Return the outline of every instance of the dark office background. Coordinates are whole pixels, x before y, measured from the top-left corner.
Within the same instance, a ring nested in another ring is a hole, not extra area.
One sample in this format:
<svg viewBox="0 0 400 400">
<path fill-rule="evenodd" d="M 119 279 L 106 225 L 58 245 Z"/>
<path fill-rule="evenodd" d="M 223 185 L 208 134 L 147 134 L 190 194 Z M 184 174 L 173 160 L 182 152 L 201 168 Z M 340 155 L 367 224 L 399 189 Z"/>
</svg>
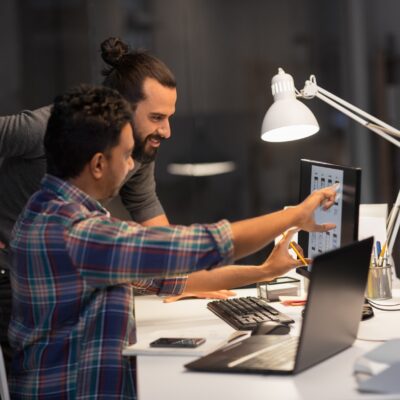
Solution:
<svg viewBox="0 0 400 400">
<path fill-rule="evenodd" d="M 321 128 L 320 133 L 303 141 L 275 144 L 260 141 L 260 127 L 265 112 L 272 102 L 270 80 L 280 66 L 292 74 L 299 90 L 311 73 L 315 74 L 319 85 L 400 128 L 400 26 L 398 22 L 400 4 L 399 0 L 247 0 L 56 0 L 2 0 L 0 7 L 1 56 L 0 61 L 0 114 L 7 114 L 48 104 L 56 95 L 72 85 L 82 82 L 99 83 L 102 66 L 99 50 L 99 43 L 109 36 L 120 36 L 134 47 L 146 48 L 166 62 L 175 73 L 178 83 L 177 113 L 172 120 L 173 137 L 162 145 L 157 162 L 158 194 L 172 223 L 208 222 L 223 218 L 234 220 L 276 210 L 286 205 L 296 203 L 298 198 L 300 157 L 361 167 L 363 171 L 362 203 L 383 202 L 392 204 L 400 187 L 400 151 L 396 148 L 316 99 L 306 103 L 317 115 Z M 210 162 L 232 160 L 237 168 L 231 173 L 207 177 L 188 177 L 171 175 L 166 171 L 169 163 Z M 250 259 L 255 262 L 264 256 L 265 252 Z"/>
</svg>

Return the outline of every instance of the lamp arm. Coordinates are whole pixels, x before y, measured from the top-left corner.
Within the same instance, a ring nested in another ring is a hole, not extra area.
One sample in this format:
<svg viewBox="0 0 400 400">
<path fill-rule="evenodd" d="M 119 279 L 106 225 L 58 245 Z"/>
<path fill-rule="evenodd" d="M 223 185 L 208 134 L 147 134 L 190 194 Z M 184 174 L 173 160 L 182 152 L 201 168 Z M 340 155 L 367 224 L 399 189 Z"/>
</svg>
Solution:
<svg viewBox="0 0 400 400">
<path fill-rule="evenodd" d="M 359 123 L 393 144 L 400 148 L 400 141 L 394 138 L 385 132 L 380 126 L 372 124 L 348 109 L 333 101 L 320 92 L 316 92 L 316 97 L 317 97 L 325 102 L 343 113 Z"/>
<path fill-rule="evenodd" d="M 380 136 L 384 138 L 396 146 L 400 148 L 400 140 L 398 140 L 389 135 L 379 127 L 375 125 L 368 123 L 364 126 L 366 127 Z"/>
<path fill-rule="evenodd" d="M 397 129 L 382 121 L 368 113 L 362 110 L 348 102 L 334 95 L 321 87 L 317 87 L 318 89 L 318 93 L 322 93 L 327 97 L 332 99 L 336 102 L 343 105 L 350 110 L 359 115 L 363 117 L 369 121 L 372 122 L 381 128 L 383 128 L 390 134 L 394 136 L 400 137 L 400 131 Z"/>
<path fill-rule="evenodd" d="M 400 137 L 400 131 L 393 127 L 365 112 L 357 107 L 322 88 L 317 86 L 315 76 L 312 75 L 309 80 L 306 81 L 305 86 L 297 95 L 305 99 L 310 99 L 316 97 L 320 99 L 359 123 L 393 144 L 400 148 L 400 141 L 395 139 L 391 135 Z"/>
<path fill-rule="evenodd" d="M 389 254 L 391 254 L 399 229 L 400 223 L 400 189 L 396 201 L 391 210 L 388 218 L 387 225 L 387 236 L 388 250 Z"/>
<path fill-rule="evenodd" d="M 336 102 L 332 100 L 328 97 L 323 94 L 321 93 L 323 92 L 318 91 L 315 96 L 343 113 L 362 125 L 366 126 L 369 122 L 367 121 L 345 107 Z"/>
<path fill-rule="evenodd" d="M 400 226 L 400 213 L 399 206 L 396 207 L 396 209 L 394 205 L 393 209 L 393 213 L 395 214 L 393 226 L 393 229 L 390 235 L 390 237 L 388 237 L 388 254 L 392 254 L 393 249 Z"/>
</svg>

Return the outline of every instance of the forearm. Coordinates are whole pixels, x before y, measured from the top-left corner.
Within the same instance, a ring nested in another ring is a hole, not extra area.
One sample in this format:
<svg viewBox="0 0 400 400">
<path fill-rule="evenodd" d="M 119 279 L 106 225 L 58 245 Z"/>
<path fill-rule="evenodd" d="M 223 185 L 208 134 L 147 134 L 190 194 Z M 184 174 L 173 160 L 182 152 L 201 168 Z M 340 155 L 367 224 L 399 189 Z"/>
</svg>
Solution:
<svg viewBox="0 0 400 400">
<path fill-rule="evenodd" d="M 265 246 L 275 238 L 291 227 L 296 226 L 299 219 L 299 212 L 296 206 L 287 209 L 258 217 L 236 222 L 231 224 L 234 245 L 235 259 L 239 259 L 255 252 L 259 250 Z"/>
<path fill-rule="evenodd" d="M 206 291 L 211 291 L 234 288 L 248 285 L 259 281 L 270 280 L 276 277 L 263 271 L 259 266 L 232 265 L 211 270 L 197 271 L 199 272 L 192 273 L 188 276 L 185 292 Z"/>
<path fill-rule="evenodd" d="M 301 265 L 302 261 L 298 260 L 292 258 L 288 251 L 289 244 L 296 230 L 288 230 L 287 235 L 275 246 L 268 258 L 260 266 L 247 266 L 233 265 L 211 270 L 200 271 L 190 274 L 187 281 L 186 291 L 190 292 L 195 291 L 211 291 L 234 288 L 258 282 L 269 281 L 285 274 L 294 267 Z"/>
</svg>

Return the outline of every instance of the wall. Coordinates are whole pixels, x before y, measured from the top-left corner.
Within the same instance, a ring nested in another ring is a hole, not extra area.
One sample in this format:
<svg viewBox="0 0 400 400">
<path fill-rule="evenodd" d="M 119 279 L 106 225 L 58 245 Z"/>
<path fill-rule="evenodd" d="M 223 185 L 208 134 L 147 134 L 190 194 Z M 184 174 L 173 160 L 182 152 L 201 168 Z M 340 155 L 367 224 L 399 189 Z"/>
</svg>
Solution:
<svg viewBox="0 0 400 400">
<path fill-rule="evenodd" d="M 302 141 L 280 144 L 270 144 L 260 141 L 260 127 L 264 113 L 272 102 L 269 85 L 272 77 L 280 66 L 294 76 L 296 86 L 300 89 L 310 74 L 315 74 L 321 86 L 399 126 L 399 52 L 400 30 L 397 20 L 400 4 L 397 0 L 295 0 L 252 0 L 245 2 L 238 0 L 68 0 L 54 2 L 49 0 L 2 0 L 0 7 L 0 32 L 2 39 L 0 112 L 4 114 L 48 104 L 56 94 L 79 82 L 101 83 L 100 72 L 103 66 L 99 52 L 99 43 L 110 35 L 121 36 L 135 47 L 145 47 L 165 61 L 175 73 L 178 81 L 178 100 L 176 116 L 172 120 L 173 138 L 162 146 L 157 165 L 158 192 L 172 222 L 209 221 L 225 217 L 233 220 L 280 208 L 284 205 L 297 203 L 299 163 L 301 157 L 364 167 L 363 201 L 392 202 L 400 186 L 400 169 L 399 152 L 373 134 L 353 124 L 344 116 L 317 100 L 306 102 L 318 117 L 321 128 L 320 134 Z M 207 178 L 174 177 L 166 172 L 170 162 L 203 162 L 228 160 L 236 162 L 236 169 L 233 173 Z M 395 39 L 390 50 L 387 39 L 390 35 Z"/>
</svg>

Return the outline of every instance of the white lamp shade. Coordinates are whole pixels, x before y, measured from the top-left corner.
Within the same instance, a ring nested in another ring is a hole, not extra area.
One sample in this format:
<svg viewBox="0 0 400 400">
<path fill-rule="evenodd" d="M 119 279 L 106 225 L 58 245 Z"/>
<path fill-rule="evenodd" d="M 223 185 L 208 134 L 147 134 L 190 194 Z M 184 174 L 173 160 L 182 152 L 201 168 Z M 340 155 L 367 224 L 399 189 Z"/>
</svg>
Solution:
<svg viewBox="0 0 400 400">
<path fill-rule="evenodd" d="M 296 99 L 296 93 L 293 79 L 291 75 L 286 73 L 282 68 L 278 68 L 278 72 L 272 79 L 271 84 L 271 88 L 274 99 L 274 102 L 267 112 L 263 120 L 261 136 L 262 140 L 272 142 L 280 142 L 296 140 L 310 136 L 318 132 L 319 126 L 315 117 L 308 107 Z"/>
<path fill-rule="evenodd" d="M 290 141 L 305 138 L 319 132 L 319 126 L 315 117 L 309 108 L 301 102 L 295 98 L 286 98 L 281 100 L 276 100 L 269 109 L 266 114 L 263 121 L 261 138 L 265 141 L 272 142 L 279 142 Z"/>
</svg>

